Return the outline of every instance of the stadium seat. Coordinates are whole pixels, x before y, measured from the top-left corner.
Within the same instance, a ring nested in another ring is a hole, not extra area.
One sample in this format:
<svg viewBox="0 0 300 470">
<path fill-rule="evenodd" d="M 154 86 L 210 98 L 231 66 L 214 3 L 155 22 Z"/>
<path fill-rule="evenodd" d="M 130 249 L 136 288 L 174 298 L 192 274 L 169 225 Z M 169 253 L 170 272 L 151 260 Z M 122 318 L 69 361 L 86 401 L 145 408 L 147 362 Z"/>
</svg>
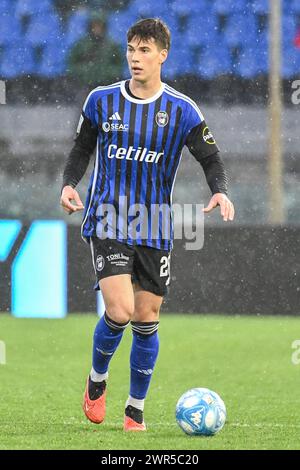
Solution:
<svg viewBox="0 0 300 470">
<path fill-rule="evenodd" d="M 52 10 L 53 8 L 53 1 L 51 0 L 17 0 L 16 7 L 16 12 L 17 16 L 21 16 L 26 15 L 32 16 L 43 12 L 48 12 Z"/>
<path fill-rule="evenodd" d="M 197 14 L 199 15 L 195 15 L 189 19 L 188 27 L 189 31 L 188 30 L 188 35 L 195 35 L 195 40 L 199 45 L 203 44 L 205 45 L 210 42 L 214 40 L 214 37 L 218 30 L 218 26 L 217 19 L 215 15 L 211 15 L 207 17 L 202 15 Z M 208 39 L 211 37 L 211 40 Z"/>
<path fill-rule="evenodd" d="M 55 13 L 51 13 L 49 14 L 40 14 L 33 17 L 29 26 L 28 30 L 26 34 L 26 40 L 34 46 L 46 44 L 49 42 L 61 41 L 62 33 L 59 18 Z"/>
<path fill-rule="evenodd" d="M 214 78 L 219 75 L 226 74 L 230 74 L 232 68 L 230 52 L 223 44 L 222 48 L 212 45 L 212 47 L 206 47 L 202 53 L 200 53 L 199 58 L 198 65 L 196 71 L 202 78 L 210 80 Z"/>
<path fill-rule="evenodd" d="M 240 0 L 239 2 L 235 2 L 232 0 L 215 0 L 212 5 L 214 13 L 220 15 L 226 15 L 226 16 L 234 12 L 239 11 L 243 8 L 245 4 L 244 0 Z"/>
<path fill-rule="evenodd" d="M 58 76 L 63 75 L 66 69 L 66 65 L 65 61 L 67 52 L 66 48 L 63 42 L 57 43 L 47 44 L 44 49 L 41 62 L 37 70 L 38 75 L 47 77 L 52 78 Z"/>
<path fill-rule="evenodd" d="M 87 34 L 89 13 L 87 9 L 79 9 L 72 13 L 68 21 L 66 35 L 66 47 L 70 47 L 82 37 Z"/>
<path fill-rule="evenodd" d="M 0 0 L 0 16 L 4 14 L 14 14 L 15 12 L 15 4 L 10 0 Z"/>
<path fill-rule="evenodd" d="M 282 40 L 284 45 L 288 45 L 293 43 L 296 35 L 297 33 L 297 25 L 295 17 L 292 15 L 283 15 L 282 22 Z"/>
<path fill-rule="evenodd" d="M 258 66 L 258 74 L 264 74 L 264 75 L 268 74 L 269 68 L 269 51 L 267 46 L 263 43 L 258 43 L 256 48 L 253 51 L 253 55 L 255 56 Z"/>
<path fill-rule="evenodd" d="M 203 35 L 199 36 L 199 35 L 194 33 L 196 32 L 191 28 L 189 27 L 187 30 L 185 35 L 184 36 L 184 43 L 185 41 L 187 45 L 191 47 L 200 47 L 203 43 L 205 38 Z M 171 47 L 174 47 L 175 42 L 173 39 L 173 46 Z M 183 36 L 182 34 L 181 37 Z"/>
<path fill-rule="evenodd" d="M 299 0 L 288 0 L 290 1 L 285 0 L 283 3 L 282 7 L 284 14 L 289 15 L 295 14 L 300 14 L 300 5 Z"/>
<path fill-rule="evenodd" d="M 292 78 L 296 78 L 299 76 L 300 72 L 300 50 L 295 47 L 292 45 L 284 52 L 286 53 L 282 55 L 282 77 L 288 79 Z"/>
<path fill-rule="evenodd" d="M 181 43 L 181 47 L 174 47 L 172 52 L 176 58 L 179 64 L 179 75 L 191 74 L 194 70 L 194 61 L 193 54 L 190 49 L 188 49 L 184 43 Z"/>
<path fill-rule="evenodd" d="M 260 64 L 258 63 L 258 59 L 252 47 L 246 47 L 240 55 L 239 59 L 235 65 L 233 69 L 236 75 L 240 76 L 240 77 L 249 79 L 253 78 L 257 76 L 261 73 L 260 70 Z"/>
<path fill-rule="evenodd" d="M 166 79 L 174 79 L 174 78 L 184 74 L 183 69 L 177 58 L 175 54 L 170 53 L 168 58 L 166 62 L 164 64 L 162 68 L 162 74 L 163 80 Z"/>
<path fill-rule="evenodd" d="M 156 10 L 154 5 L 150 2 L 141 2 L 138 0 L 134 0 L 130 2 L 129 7 L 126 11 L 129 16 L 135 16 L 135 21 L 142 17 L 143 18 L 152 17 L 157 15 L 155 11 Z"/>
<path fill-rule="evenodd" d="M 7 14 L 3 13 L 0 17 L 0 45 L 13 44 L 17 42 L 21 39 L 21 30 L 19 22 L 15 15 L 11 14 Z"/>
<path fill-rule="evenodd" d="M 235 13 L 243 12 L 247 10 L 248 6 L 246 5 L 249 3 L 248 0 L 240 0 L 237 2 L 233 0 L 214 0 L 216 1 L 212 2 L 212 7 L 215 14 L 228 16 L 229 15 Z"/>
<path fill-rule="evenodd" d="M 292 2 L 290 6 L 289 12 L 290 14 L 295 13 L 299 15 L 300 15 L 300 4 L 299 0 L 292 0 Z"/>
<path fill-rule="evenodd" d="M 195 47 L 204 47 L 208 46 L 213 43 L 215 43 L 216 39 L 218 36 L 218 34 L 216 30 L 212 29 L 210 33 L 204 30 L 202 30 L 201 34 L 195 34 L 194 28 L 193 30 L 191 27 L 184 37 L 184 42 L 186 42 L 188 46 Z"/>
<path fill-rule="evenodd" d="M 236 47 L 240 45 L 249 44 L 254 43 L 257 33 L 256 25 L 254 15 L 249 15 L 245 16 L 240 14 L 233 14 L 228 18 L 228 22 L 226 27 L 224 31 L 224 36 L 226 43 L 229 47 Z"/>
<path fill-rule="evenodd" d="M 206 0 L 189 0 L 188 2 L 184 2 L 181 0 L 174 0 L 172 1 L 170 10 L 174 16 L 175 15 L 180 16 L 180 15 L 187 16 L 193 16 L 193 15 L 201 12 L 203 14 L 204 10 L 205 11 L 207 12 L 208 6 Z"/>
<path fill-rule="evenodd" d="M 126 37 L 126 33 L 129 28 L 136 20 L 136 16 L 130 15 L 126 11 L 116 14 L 114 13 L 109 15 L 108 20 L 107 29 L 107 33 L 110 39 L 120 44 L 125 46 Z"/>
<path fill-rule="evenodd" d="M 146 1 L 134 0 L 130 2 L 129 7 L 127 10 L 129 16 L 135 16 L 135 21 L 140 17 L 144 18 L 151 17 L 166 17 L 166 22 L 168 18 L 166 15 L 168 15 L 168 6 L 165 1 L 158 0 Z"/>
<path fill-rule="evenodd" d="M 36 64 L 34 58 L 33 50 L 29 44 L 23 41 L 9 46 L 5 47 L 4 56 L 2 62 L 0 66 L 0 75 L 4 78 L 16 78 L 14 77 L 30 74 L 34 74 L 36 71 Z"/>
<path fill-rule="evenodd" d="M 269 0 L 254 0 L 252 7 L 253 10 L 255 14 L 268 14 L 269 12 Z"/>
</svg>

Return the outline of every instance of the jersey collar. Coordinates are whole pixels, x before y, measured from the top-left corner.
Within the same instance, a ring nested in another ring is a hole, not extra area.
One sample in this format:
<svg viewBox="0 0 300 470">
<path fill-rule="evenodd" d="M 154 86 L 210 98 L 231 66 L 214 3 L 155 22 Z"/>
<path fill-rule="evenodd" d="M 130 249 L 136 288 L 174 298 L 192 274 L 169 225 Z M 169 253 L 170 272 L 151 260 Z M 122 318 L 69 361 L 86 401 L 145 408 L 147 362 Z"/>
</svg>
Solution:
<svg viewBox="0 0 300 470">
<path fill-rule="evenodd" d="M 145 104 L 150 103 L 158 99 L 162 94 L 164 90 L 166 84 L 162 83 L 160 90 L 153 96 L 147 99 L 137 99 L 132 97 L 127 93 L 125 85 L 126 80 L 125 80 L 121 82 L 121 92 L 124 97 L 128 100 L 134 103 L 141 104 Z"/>
</svg>

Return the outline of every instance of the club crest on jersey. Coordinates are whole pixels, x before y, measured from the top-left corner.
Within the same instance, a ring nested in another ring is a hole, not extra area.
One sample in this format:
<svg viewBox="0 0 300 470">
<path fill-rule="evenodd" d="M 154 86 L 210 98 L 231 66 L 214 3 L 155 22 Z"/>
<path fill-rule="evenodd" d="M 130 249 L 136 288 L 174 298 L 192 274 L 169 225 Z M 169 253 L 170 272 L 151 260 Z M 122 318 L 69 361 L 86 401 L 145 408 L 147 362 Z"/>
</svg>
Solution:
<svg viewBox="0 0 300 470">
<path fill-rule="evenodd" d="M 215 140 L 212 133 L 211 132 L 207 126 L 203 128 L 203 139 L 205 143 L 210 144 L 215 144 Z"/>
<path fill-rule="evenodd" d="M 156 122 L 159 127 L 164 127 L 168 124 L 169 120 L 169 118 L 168 114 L 164 111 L 159 111 L 156 115 Z"/>
<path fill-rule="evenodd" d="M 102 255 L 98 255 L 96 261 L 96 270 L 98 271 L 102 271 L 104 267 L 105 263 L 104 257 Z"/>
</svg>

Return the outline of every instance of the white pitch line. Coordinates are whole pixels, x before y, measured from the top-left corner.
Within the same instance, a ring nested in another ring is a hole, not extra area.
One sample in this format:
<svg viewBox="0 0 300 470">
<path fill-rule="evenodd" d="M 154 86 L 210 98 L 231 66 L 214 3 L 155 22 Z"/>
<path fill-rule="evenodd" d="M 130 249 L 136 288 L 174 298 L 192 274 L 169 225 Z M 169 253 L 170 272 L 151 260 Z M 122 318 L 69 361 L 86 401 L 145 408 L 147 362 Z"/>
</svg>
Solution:
<svg viewBox="0 0 300 470">
<path fill-rule="evenodd" d="M 225 423 L 225 427 L 240 427 L 249 428 L 253 427 L 260 428 L 300 428 L 300 424 L 295 424 L 273 423 L 255 423 L 251 424 L 247 423 Z M 170 423 L 165 423 L 159 422 L 153 423 L 147 421 L 146 424 L 151 427 L 161 427 L 166 428 L 179 426 L 176 422 Z M 112 426 L 119 427 L 123 425 L 122 421 L 118 422 L 112 422 L 106 421 L 106 424 Z M 66 425 L 79 424 L 88 424 L 88 421 L 82 421 L 78 422 L 74 421 L 62 423 Z"/>
<path fill-rule="evenodd" d="M 273 423 L 256 423 L 252 424 L 244 423 L 227 423 L 227 426 L 240 427 L 256 427 L 267 428 L 265 427 L 274 428 L 272 427 L 277 428 L 275 427 L 282 428 L 300 428 L 300 424 L 293 424 Z"/>
</svg>

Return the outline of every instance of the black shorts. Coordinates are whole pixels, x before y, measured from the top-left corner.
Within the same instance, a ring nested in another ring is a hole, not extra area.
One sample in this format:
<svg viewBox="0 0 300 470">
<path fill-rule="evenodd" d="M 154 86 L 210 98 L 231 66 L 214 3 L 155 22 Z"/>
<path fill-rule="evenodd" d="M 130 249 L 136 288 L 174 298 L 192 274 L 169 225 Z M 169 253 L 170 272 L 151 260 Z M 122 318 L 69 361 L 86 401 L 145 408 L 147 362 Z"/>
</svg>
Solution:
<svg viewBox="0 0 300 470">
<path fill-rule="evenodd" d="M 111 276 L 123 274 L 130 274 L 132 278 L 132 282 L 140 285 L 142 289 L 153 293 L 160 296 L 166 295 L 170 281 L 170 253 L 164 250 L 160 250 L 145 246 L 131 246 L 116 240 L 106 239 L 102 240 L 96 237 L 90 237 L 90 243 L 94 268 L 97 280 L 95 289 L 99 290 L 99 281 L 104 278 Z"/>
</svg>

